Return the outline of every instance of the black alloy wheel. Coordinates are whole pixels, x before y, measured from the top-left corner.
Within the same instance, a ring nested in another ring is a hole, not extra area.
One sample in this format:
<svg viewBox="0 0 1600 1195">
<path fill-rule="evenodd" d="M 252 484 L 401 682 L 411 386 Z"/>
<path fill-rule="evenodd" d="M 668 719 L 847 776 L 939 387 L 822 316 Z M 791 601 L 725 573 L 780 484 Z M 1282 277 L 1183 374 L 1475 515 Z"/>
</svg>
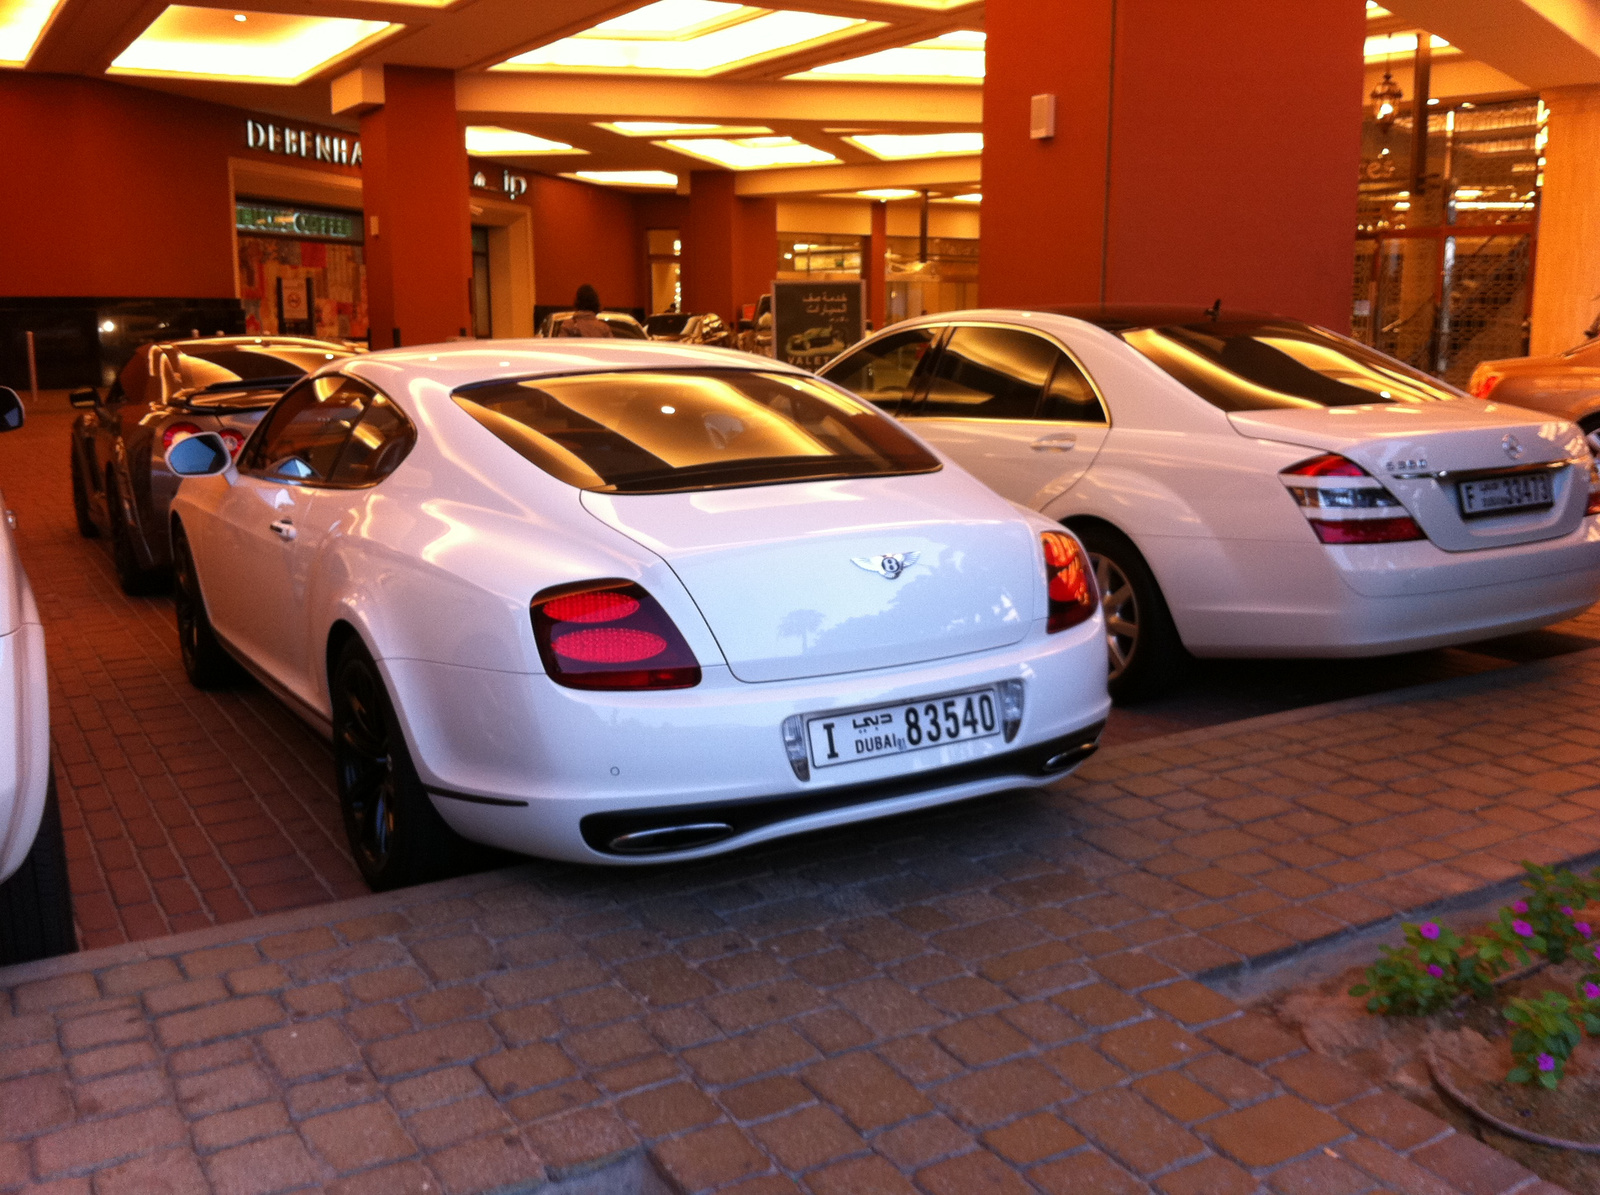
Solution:
<svg viewBox="0 0 1600 1195">
<path fill-rule="evenodd" d="M 106 489 L 106 501 L 114 566 L 123 592 L 132 596 L 148 595 L 160 589 L 161 571 L 145 568 L 139 560 L 131 526 L 132 516 L 121 488 L 112 476 L 108 475 Z"/>
<path fill-rule="evenodd" d="M 1182 674 L 1188 660 L 1160 588 L 1143 557 L 1130 540 L 1110 527 L 1094 524 L 1073 528 L 1086 547 L 1095 576 L 1106 626 L 1108 658 L 1108 691 L 1115 702 L 1126 704 L 1155 697 L 1170 688 Z"/>
<path fill-rule="evenodd" d="M 334 751 L 337 787 L 351 852 L 364 879 L 374 891 L 384 891 L 437 878 L 458 866 L 467 847 L 436 811 L 417 774 L 378 668 L 362 643 L 352 637 L 341 649 L 331 677 Z"/>
<path fill-rule="evenodd" d="M 77 951 L 64 839 L 54 775 L 49 780 L 44 811 L 33 843 L 21 866 L 0 887 L 0 967 Z"/>
<path fill-rule="evenodd" d="M 239 666 L 221 645 L 210 624 L 192 554 L 181 525 L 173 525 L 173 552 L 175 579 L 174 606 L 181 657 L 186 676 L 195 687 L 204 690 L 222 688 L 236 681 L 240 674 Z"/>
<path fill-rule="evenodd" d="M 71 450 L 71 482 L 74 511 L 78 532 L 84 538 L 92 539 L 98 537 L 99 529 L 94 521 L 89 502 L 87 482 L 78 450 L 74 444 Z"/>
</svg>

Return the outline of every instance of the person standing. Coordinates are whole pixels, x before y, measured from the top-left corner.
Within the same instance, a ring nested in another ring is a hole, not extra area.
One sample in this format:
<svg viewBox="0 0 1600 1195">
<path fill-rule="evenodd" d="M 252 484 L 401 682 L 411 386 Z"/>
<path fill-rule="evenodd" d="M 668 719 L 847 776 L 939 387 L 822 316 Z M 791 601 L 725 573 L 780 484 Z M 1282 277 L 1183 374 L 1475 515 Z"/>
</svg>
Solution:
<svg viewBox="0 0 1600 1195">
<path fill-rule="evenodd" d="M 599 318 L 600 300 L 594 287 L 584 283 L 577 290 L 574 302 L 574 315 L 557 326 L 555 333 L 556 337 L 614 337 L 612 329 Z"/>
</svg>

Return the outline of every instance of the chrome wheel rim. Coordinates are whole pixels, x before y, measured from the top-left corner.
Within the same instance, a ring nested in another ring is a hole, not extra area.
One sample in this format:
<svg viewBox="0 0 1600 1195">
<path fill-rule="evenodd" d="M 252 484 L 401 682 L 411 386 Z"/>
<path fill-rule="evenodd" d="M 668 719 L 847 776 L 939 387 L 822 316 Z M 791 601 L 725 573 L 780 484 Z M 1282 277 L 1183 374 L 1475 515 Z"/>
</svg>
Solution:
<svg viewBox="0 0 1600 1195">
<path fill-rule="evenodd" d="M 1131 582 L 1124 571 L 1108 557 L 1097 553 L 1089 553 L 1101 597 L 1101 606 L 1105 621 L 1108 655 L 1109 677 L 1114 680 L 1122 675 L 1132 663 L 1137 650 L 1139 637 L 1139 612 L 1137 600 Z"/>
<path fill-rule="evenodd" d="M 351 838 L 366 870 L 381 870 L 390 856 L 395 828 L 395 777 L 387 723 L 383 711 L 379 682 L 370 669 L 357 662 L 346 665 L 341 676 L 341 716 L 336 738 L 341 793 L 351 825 Z"/>
</svg>

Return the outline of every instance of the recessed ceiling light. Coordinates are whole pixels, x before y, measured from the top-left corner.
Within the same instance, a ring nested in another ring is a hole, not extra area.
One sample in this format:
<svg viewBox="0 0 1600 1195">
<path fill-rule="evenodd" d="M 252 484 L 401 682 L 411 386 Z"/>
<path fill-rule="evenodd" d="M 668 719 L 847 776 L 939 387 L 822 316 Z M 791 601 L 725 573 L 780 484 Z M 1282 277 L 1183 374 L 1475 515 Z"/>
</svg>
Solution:
<svg viewBox="0 0 1600 1195">
<path fill-rule="evenodd" d="M 704 0 L 659 0 L 629 14 L 507 60 L 492 69 L 557 70 L 684 75 L 706 75 L 744 63 L 836 39 L 843 35 L 882 27 L 884 23 L 854 18 L 787 10 L 776 11 Z"/>
<path fill-rule="evenodd" d="M 55 9 L 62 0 L 0 0 L 0 63 L 21 64 L 26 62 Z"/>
<path fill-rule="evenodd" d="M 955 202 L 974 204 L 982 203 L 982 194 L 974 192 L 961 194 L 950 197 L 950 201 Z"/>
<path fill-rule="evenodd" d="M 878 189 L 862 190 L 852 193 L 858 197 L 888 201 L 919 197 L 921 192 L 913 189 L 895 188 L 880 188 Z"/>
<path fill-rule="evenodd" d="M 658 187 L 675 188 L 678 184 L 678 175 L 668 172 L 652 170 L 591 170 L 563 173 L 563 177 L 604 185 L 631 187 Z"/>
<path fill-rule="evenodd" d="M 354 49 L 402 26 L 385 22 L 258 12 L 242 25 L 230 11 L 182 5 L 169 5 L 112 64 L 108 73 L 181 76 L 204 78 L 224 77 L 267 83 L 297 84 Z"/>
<path fill-rule="evenodd" d="M 822 65 L 786 77 L 793 79 L 939 79 L 962 82 L 980 82 L 985 74 L 985 36 L 982 32 L 961 30 L 906 46 Z"/>
<path fill-rule="evenodd" d="M 769 134 L 773 131 L 765 126 L 750 125 L 732 126 L 713 123 L 695 123 L 668 121 L 636 121 L 622 120 L 610 122 L 595 122 L 597 127 L 629 137 L 658 137 L 679 134 L 732 135 L 754 135 Z"/>
<path fill-rule="evenodd" d="M 234 20 L 238 22 L 243 22 L 247 21 L 247 16 L 241 13 L 236 15 L 235 13 Z"/>
<path fill-rule="evenodd" d="M 734 138 L 669 139 L 652 143 L 737 170 L 839 162 L 833 154 L 785 136 Z"/>
<path fill-rule="evenodd" d="M 488 156 L 514 154 L 581 154 L 589 152 L 568 144 L 497 126 L 468 126 L 465 131 L 465 141 L 468 152 Z"/>
<path fill-rule="evenodd" d="M 979 132 L 959 132 L 953 133 L 904 135 L 896 134 L 876 134 L 848 136 L 843 139 L 881 159 L 895 160 L 950 155 L 968 155 L 981 153 L 983 149 L 983 134 Z"/>
</svg>

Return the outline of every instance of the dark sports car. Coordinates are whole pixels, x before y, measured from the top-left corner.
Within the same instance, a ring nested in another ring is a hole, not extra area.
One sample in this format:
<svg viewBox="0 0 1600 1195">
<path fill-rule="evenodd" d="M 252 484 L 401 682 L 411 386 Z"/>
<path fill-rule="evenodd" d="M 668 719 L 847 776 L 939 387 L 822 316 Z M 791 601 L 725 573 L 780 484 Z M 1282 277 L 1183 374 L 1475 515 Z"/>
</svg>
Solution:
<svg viewBox="0 0 1600 1195">
<path fill-rule="evenodd" d="M 72 404 L 84 410 L 72 426 L 71 475 L 78 530 L 86 537 L 109 536 L 119 581 L 127 593 L 149 592 L 166 585 L 171 559 L 167 511 L 179 480 L 166 469 L 165 452 L 177 439 L 204 431 L 218 432 L 236 455 L 267 408 L 296 380 L 325 363 L 354 355 L 347 344 L 302 338 L 269 336 L 190 339 L 141 345 L 104 396 L 90 388 L 72 393 Z"/>
</svg>

